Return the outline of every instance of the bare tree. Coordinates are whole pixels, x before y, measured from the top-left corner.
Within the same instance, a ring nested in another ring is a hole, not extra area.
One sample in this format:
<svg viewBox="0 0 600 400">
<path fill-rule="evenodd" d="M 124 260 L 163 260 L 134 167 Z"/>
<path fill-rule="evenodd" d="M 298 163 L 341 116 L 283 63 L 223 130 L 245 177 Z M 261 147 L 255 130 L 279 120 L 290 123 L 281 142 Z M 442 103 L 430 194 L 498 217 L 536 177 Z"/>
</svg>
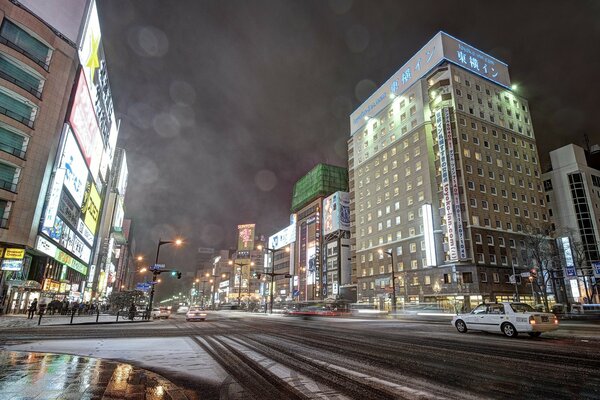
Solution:
<svg viewBox="0 0 600 400">
<path fill-rule="evenodd" d="M 561 264 L 559 254 L 556 246 L 555 239 L 558 233 L 552 223 L 545 223 L 533 224 L 528 222 L 521 224 L 523 228 L 525 249 L 523 254 L 528 266 L 536 270 L 537 274 L 537 278 L 532 280 L 532 285 L 536 285 L 543 301 L 545 309 L 549 311 L 547 289 L 550 284 L 555 297 L 558 292 L 554 284 L 553 277 L 556 271 L 561 269 Z"/>
<path fill-rule="evenodd" d="M 590 262 L 587 255 L 586 246 L 580 241 L 572 241 L 571 246 L 573 255 L 575 262 L 575 269 L 580 272 L 577 275 L 582 277 L 586 294 L 585 298 L 587 299 L 588 303 L 593 303 L 593 288 L 591 280 L 592 272 Z"/>
</svg>

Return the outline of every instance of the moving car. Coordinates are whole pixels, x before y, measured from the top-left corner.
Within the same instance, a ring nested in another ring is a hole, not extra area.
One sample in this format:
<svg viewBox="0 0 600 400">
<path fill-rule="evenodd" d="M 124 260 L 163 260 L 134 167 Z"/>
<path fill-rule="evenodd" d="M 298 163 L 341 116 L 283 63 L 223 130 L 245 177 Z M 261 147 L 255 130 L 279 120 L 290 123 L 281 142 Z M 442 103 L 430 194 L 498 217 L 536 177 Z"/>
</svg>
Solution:
<svg viewBox="0 0 600 400">
<path fill-rule="evenodd" d="M 176 312 L 178 314 L 186 314 L 188 312 L 189 308 L 190 307 L 184 306 L 179 306 Z"/>
<path fill-rule="evenodd" d="M 458 314 L 452 318 L 452 324 L 460 333 L 466 333 L 469 329 L 490 332 L 500 332 L 509 337 L 515 337 L 520 333 L 527 333 L 532 337 L 538 337 L 544 332 L 552 331 L 558 329 L 559 325 L 558 319 L 554 314 L 535 311 L 532 307 L 525 303 L 509 302 L 500 302 L 502 303 L 485 304 L 481 304 L 468 314 Z"/>
<path fill-rule="evenodd" d="M 186 321 L 190 321 L 195 320 L 205 321 L 207 314 L 201 307 L 190 307 L 186 314 Z"/>
<path fill-rule="evenodd" d="M 154 319 L 168 319 L 170 316 L 170 312 L 167 307 L 154 307 L 151 313 L 151 317 Z"/>
</svg>

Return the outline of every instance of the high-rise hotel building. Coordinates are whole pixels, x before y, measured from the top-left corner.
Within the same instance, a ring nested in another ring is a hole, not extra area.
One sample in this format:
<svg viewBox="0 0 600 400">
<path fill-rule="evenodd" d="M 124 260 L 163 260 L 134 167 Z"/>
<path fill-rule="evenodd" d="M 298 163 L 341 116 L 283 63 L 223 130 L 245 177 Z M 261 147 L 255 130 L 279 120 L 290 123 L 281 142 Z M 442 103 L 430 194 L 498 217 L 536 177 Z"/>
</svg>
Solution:
<svg viewBox="0 0 600 400">
<path fill-rule="evenodd" d="M 392 281 L 392 264 L 395 268 L 397 304 L 433 302 L 444 308 L 469 308 L 482 301 L 511 299 L 517 290 L 522 300 L 531 300 L 531 286 L 528 279 L 521 280 L 520 272 L 529 270 L 524 232 L 529 228 L 543 225 L 548 219 L 540 173 L 540 166 L 528 103 L 512 90 L 507 65 L 496 59 L 440 31 L 397 72 L 350 116 L 349 179 L 351 198 L 352 267 L 359 301 L 374 303 L 383 308 L 391 307 Z"/>
</svg>

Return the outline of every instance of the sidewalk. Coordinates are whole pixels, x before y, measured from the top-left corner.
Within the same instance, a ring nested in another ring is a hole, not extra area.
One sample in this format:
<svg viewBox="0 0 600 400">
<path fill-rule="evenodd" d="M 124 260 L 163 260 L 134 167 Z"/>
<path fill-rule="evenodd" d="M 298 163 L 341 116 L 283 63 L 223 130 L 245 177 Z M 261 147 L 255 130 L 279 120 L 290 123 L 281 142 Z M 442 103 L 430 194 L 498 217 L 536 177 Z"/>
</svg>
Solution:
<svg viewBox="0 0 600 400">
<path fill-rule="evenodd" d="M 35 315 L 34 319 L 27 319 L 27 315 L 12 315 L 0 315 L 0 329 L 7 328 L 15 328 L 38 327 L 39 315 Z M 45 315 L 42 317 L 41 326 L 64 325 L 69 324 L 71 320 L 71 315 L 56 315 Z M 92 315 L 75 315 L 73 318 L 73 324 L 90 324 L 96 322 L 96 314 Z M 112 323 L 116 322 L 116 315 L 106 314 L 100 314 L 98 322 L 103 323 Z M 122 317 L 124 316 L 119 316 L 118 323 L 131 323 L 131 321 Z M 142 321 L 142 317 L 137 317 L 133 322 L 138 322 Z"/>
<path fill-rule="evenodd" d="M 9 352 L 0 352 L 0 398 L 8 400 L 13 399 L 123 399 L 176 400 L 197 399 L 196 395 L 177 386 L 158 374 L 127 364 L 86 357 L 43 353 Z"/>
</svg>

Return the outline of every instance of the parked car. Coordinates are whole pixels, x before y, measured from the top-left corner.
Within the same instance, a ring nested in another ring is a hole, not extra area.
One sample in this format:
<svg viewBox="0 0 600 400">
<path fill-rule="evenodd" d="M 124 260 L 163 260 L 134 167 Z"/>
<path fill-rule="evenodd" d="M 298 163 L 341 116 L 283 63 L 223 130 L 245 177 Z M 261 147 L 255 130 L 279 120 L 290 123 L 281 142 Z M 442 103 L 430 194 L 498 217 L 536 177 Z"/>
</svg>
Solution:
<svg viewBox="0 0 600 400">
<path fill-rule="evenodd" d="M 165 307 L 154 307 L 151 313 L 151 317 L 154 319 L 168 319 L 170 316 L 170 311 Z"/>
<path fill-rule="evenodd" d="M 520 333 L 527 333 L 532 337 L 538 337 L 544 332 L 552 331 L 558 329 L 559 325 L 558 319 L 554 314 L 535 311 L 532 307 L 525 303 L 509 302 L 502 302 L 491 304 L 482 304 L 478 306 L 471 312 L 467 314 L 458 314 L 452 318 L 452 324 L 460 333 L 466 333 L 469 329 L 482 331 L 503 333 L 506 337 L 515 337 Z"/>
<path fill-rule="evenodd" d="M 201 307 L 190 307 L 186 314 L 186 321 L 191 321 L 196 320 L 205 321 L 207 314 Z"/>
</svg>

